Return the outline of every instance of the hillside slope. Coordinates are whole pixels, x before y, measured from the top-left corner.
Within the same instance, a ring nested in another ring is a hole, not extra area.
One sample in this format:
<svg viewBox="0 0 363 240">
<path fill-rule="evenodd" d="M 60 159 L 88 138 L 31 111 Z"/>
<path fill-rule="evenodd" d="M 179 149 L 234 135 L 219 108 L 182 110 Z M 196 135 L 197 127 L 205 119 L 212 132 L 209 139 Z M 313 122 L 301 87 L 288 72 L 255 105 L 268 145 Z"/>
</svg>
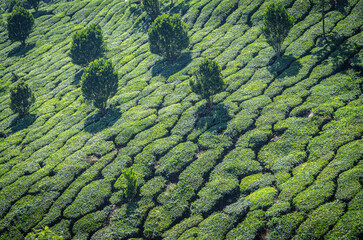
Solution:
<svg viewBox="0 0 363 240">
<path fill-rule="evenodd" d="M 322 22 L 318 6 L 304 0 L 282 0 L 284 5 L 297 20 L 283 46 L 283 56 L 277 61 L 273 50 L 266 42 L 260 30 L 263 11 L 270 1 L 256 0 L 176 0 L 173 8 L 167 0 L 162 2 L 162 13 L 179 13 L 189 26 L 190 46 L 173 64 L 150 53 L 147 36 L 150 19 L 138 4 L 112 0 L 74 0 L 43 4 L 35 15 L 35 28 L 24 49 L 8 40 L 5 28 L 0 30 L 0 239 L 21 239 L 34 228 L 48 226 L 66 239 L 333 239 L 360 239 L 363 234 L 363 75 L 363 0 L 339 1 L 339 7 L 327 9 L 326 20 L 327 43 L 321 42 Z M 119 91 L 109 102 L 109 109 L 103 117 L 81 96 L 80 85 L 81 67 L 73 64 L 68 56 L 72 33 L 92 23 L 101 25 L 108 49 L 107 57 L 112 60 L 119 75 Z M 190 91 L 189 82 L 193 70 L 204 58 L 215 59 L 221 66 L 227 89 L 215 97 L 216 106 L 210 113 L 205 110 L 206 101 Z M 37 96 L 30 115 L 20 121 L 9 108 L 9 88 L 14 84 L 10 81 L 12 71 L 23 77 Z M 138 173 L 138 196 L 130 202 L 123 198 L 123 188 L 125 181 L 121 171 L 130 167 Z"/>
</svg>

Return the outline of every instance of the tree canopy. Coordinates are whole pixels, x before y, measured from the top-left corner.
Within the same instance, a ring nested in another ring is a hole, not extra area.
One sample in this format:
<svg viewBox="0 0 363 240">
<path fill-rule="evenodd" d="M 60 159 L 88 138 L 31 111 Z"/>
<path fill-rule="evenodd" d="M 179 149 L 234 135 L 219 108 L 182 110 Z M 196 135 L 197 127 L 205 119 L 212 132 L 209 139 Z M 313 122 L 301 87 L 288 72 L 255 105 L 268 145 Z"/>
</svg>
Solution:
<svg viewBox="0 0 363 240">
<path fill-rule="evenodd" d="M 10 13 L 7 19 L 7 26 L 8 36 L 11 41 L 20 41 L 22 45 L 25 45 L 25 42 L 32 30 L 34 25 L 34 19 L 31 13 L 27 10 L 21 7 L 17 7 Z"/>
<path fill-rule="evenodd" d="M 180 15 L 178 14 L 171 16 L 164 14 L 157 17 L 154 22 L 151 26 L 148 33 L 149 39 L 150 49 L 151 53 L 154 53 L 164 57 L 168 60 L 171 61 L 175 60 L 180 55 L 182 50 L 188 47 L 189 43 L 189 38 L 187 29 L 187 25 L 181 19 Z"/>
<path fill-rule="evenodd" d="M 31 106 L 35 101 L 35 98 L 30 87 L 23 81 L 20 81 L 20 82 L 10 89 L 10 107 L 13 112 L 19 114 L 19 117 L 22 117 L 28 114 L 29 110 Z"/>
<path fill-rule="evenodd" d="M 194 73 L 196 80 L 191 79 L 189 83 L 193 92 L 200 95 L 207 100 L 209 108 L 213 106 L 213 95 L 220 92 L 224 89 L 225 84 L 222 78 L 221 69 L 219 65 L 216 61 L 208 59 L 204 59 L 201 63 L 198 68 L 194 70 Z"/>
<path fill-rule="evenodd" d="M 143 0 L 142 2 L 145 10 L 152 19 L 154 21 L 160 13 L 160 7 L 159 0 Z"/>
<path fill-rule="evenodd" d="M 89 64 L 89 66 L 84 69 L 84 72 L 81 78 L 81 89 L 82 93 L 86 100 L 92 101 L 94 106 L 100 109 L 102 113 L 105 111 L 108 99 L 116 94 L 118 85 L 118 79 L 117 72 L 115 71 L 111 61 L 107 60 L 100 58 L 102 59 L 97 59 Z"/>
<path fill-rule="evenodd" d="M 266 38 L 268 43 L 272 46 L 276 53 L 279 59 L 281 51 L 282 44 L 284 40 L 287 36 L 294 23 L 294 19 L 288 14 L 286 10 L 281 3 L 276 4 L 272 2 L 265 11 L 263 18 L 263 22 L 264 26 L 262 28 L 262 32 Z"/>
<path fill-rule="evenodd" d="M 72 43 L 70 51 L 70 55 L 74 63 L 85 66 L 89 63 L 98 58 L 102 57 L 104 54 L 105 46 L 104 44 L 102 31 L 100 26 L 95 24 L 91 24 L 88 28 L 80 30 L 73 35 Z"/>
</svg>

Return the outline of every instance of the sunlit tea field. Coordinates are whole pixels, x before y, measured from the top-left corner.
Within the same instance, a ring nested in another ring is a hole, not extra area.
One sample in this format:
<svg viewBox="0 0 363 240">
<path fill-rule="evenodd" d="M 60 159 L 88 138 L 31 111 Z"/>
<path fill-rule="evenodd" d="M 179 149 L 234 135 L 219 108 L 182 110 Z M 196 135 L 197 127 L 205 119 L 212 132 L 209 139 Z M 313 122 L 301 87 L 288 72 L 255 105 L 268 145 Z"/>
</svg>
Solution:
<svg viewBox="0 0 363 240">
<path fill-rule="evenodd" d="M 40 5 L 39 11 L 29 10 L 35 17 L 35 26 L 24 47 L 8 39 L 6 28 L 7 7 L 1 2 L 0 35 L 0 240 L 23 239 L 28 233 L 46 226 L 65 239 L 230 239 L 295 239 L 363 239 L 363 0 L 339 0 L 336 6 L 327 3 L 325 19 L 326 41 L 322 36 L 322 14 L 317 0 L 282 0 L 283 5 L 296 21 L 282 47 L 282 55 L 279 60 L 261 32 L 263 14 L 270 0 L 161 0 L 161 13 L 180 14 L 187 26 L 191 45 L 172 63 L 149 51 L 148 29 L 152 22 L 139 1 L 101 0 L 54 0 Z M 107 48 L 106 57 L 111 60 L 118 73 L 119 85 L 116 95 L 108 101 L 108 109 L 104 115 L 83 98 L 80 88 L 82 68 L 72 63 L 69 54 L 73 33 L 93 23 L 101 25 Z M 212 59 L 220 64 L 226 89 L 214 97 L 215 105 L 211 111 L 206 108 L 206 101 L 191 91 L 189 84 L 193 71 L 204 58 Z M 22 77 L 34 92 L 36 100 L 26 117 L 20 118 L 10 110 L 9 90 L 15 83 L 11 82 L 12 72 Z M 133 169 L 137 176 L 137 194 L 131 201 L 124 196 L 124 169 Z"/>
</svg>

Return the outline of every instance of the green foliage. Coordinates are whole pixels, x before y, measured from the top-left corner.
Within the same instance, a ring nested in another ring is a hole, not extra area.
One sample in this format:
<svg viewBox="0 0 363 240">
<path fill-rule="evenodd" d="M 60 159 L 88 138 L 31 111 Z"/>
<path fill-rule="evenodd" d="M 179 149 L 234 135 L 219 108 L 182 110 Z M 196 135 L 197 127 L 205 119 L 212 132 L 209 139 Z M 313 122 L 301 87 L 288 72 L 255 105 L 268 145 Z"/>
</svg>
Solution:
<svg viewBox="0 0 363 240">
<path fill-rule="evenodd" d="M 95 24 L 91 24 L 90 26 L 75 33 L 72 37 L 72 42 L 70 50 L 70 56 L 75 64 L 79 64 L 80 65 L 85 66 L 96 59 L 100 58 L 104 56 L 105 46 L 102 31 L 100 26 Z"/>
<path fill-rule="evenodd" d="M 271 3 L 266 9 L 264 13 L 263 20 L 264 25 L 262 31 L 267 40 L 268 43 L 272 46 L 276 53 L 278 58 L 280 57 L 282 43 L 287 36 L 294 23 L 294 19 L 290 16 L 288 14 L 285 8 L 280 4 Z"/>
<path fill-rule="evenodd" d="M 318 239 L 325 235 L 331 226 L 334 226 L 344 212 L 345 204 L 338 201 L 333 201 L 335 202 L 330 202 L 320 206 L 320 207 L 310 214 L 309 218 L 305 222 L 301 224 L 297 231 L 295 236 L 294 236 L 293 240 L 302 239 Z"/>
<path fill-rule="evenodd" d="M 191 79 L 189 83 L 193 92 L 202 96 L 208 102 L 208 106 L 212 107 L 213 103 L 213 95 L 214 95 L 224 90 L 225 85 L 222 78 L 221 69 L 219 65 L 216 61 L 208 59 L 204 59 L 199 66 L 194 72 L 195 77 L 196 81 Z"/>
<path fill-rule="evenodd" d="M 188 47 L 189 43 L 189 39 L 188 35 L 187 26 L 181 19 L 180 15 L 178 14 L 171 16 L 164 14 L 157 17 L 151 26 L 148 32 L 149 44 L 151 53 L 157 54 L 164 57 L 169 61 L 173 61 L 180 55 L 182 50 Z"/>
<path fill-rule="evenodd" d="M 13 112 L 19 114 L 19 117 L 23 117 L 28 113 L 31 106 L 35 101 L 35 99 L 34 94 L 33 94 L 31 89 L 25 82 L 21 81 L 12 88 L 10 90 L 10 107 Z"/>
<path fill-rule="evenodd" d="M 124 191 L 125 197 L 129 200 L 133 199 L 135 196 L 137 192 L 137 181 L 138 179 L 136 173 L 130 168 L 123 170 L 123 174 L 126 180 L 126 183 L 124 187 Z"/>
<path fill-rule="evenodd" d="M 27 0 L 29 5 L 36 11 L 38 11 L 39 6 L 40 2 L 40 0 Z"/>
<path fill-rule="evenodd" d="M 262 209 L 266 209 L 271 206 L 272 206 L 277 195 L 278 191 L 275 189 L 271 187 L 263 187 L 265 188 L 261 188 L 247 196 L 246 199 L 250 201 L 251 203 L 251 210 Z"/>
<path fill-rule="evenodd" d="M 160 5 L 159 0 L 143 0 L 142 3 L 145 10 L 152 19 L 153 22 L 160 14 Z"/>
<path fill-rule="evenodd" d="M 270 232 L 268 236 L 267 237 L 268 240 L 287 240 L 292 239 L 293 235 L 294 237 L 294 232 L 298 227 L 305 219 L 305 217 L 303 213 L 299 212 L 294 212 L 286 214 L 280 217 L 273 217 L 268 223 L 269 229 L 270 227 Z"/>
<path fill-rule="evenodd" d="M 61 240 L 65 239 L 63 237 L 56 234 L 52 231 L 47 226 L 43 229 L 40 229 L 34 230 L 34 233 L 29 233 L 25 238 L 25 240 Z"/>
<path fill-rule="evenodd" d="M 238 226 L 227 234 L 226 239 L 229 240 L 235 239 L 252 240 L 256 239 L 257 236 L 259 232 L 264 226 L 266 222 L 264 212 L 261 210 L 257 210 L 255 211 L 249 212 L 243 222 L 239 223 Z"/>
<path fill-rule="evenodd" d="M 34 24 L 34 19 L 32 14 L 27 10 L 21 7 L 19 7 L 15 9 L 8 15 L 7 22 L 7 26 L 8 36 L 10 40 L 14 42 L 16 41 L 20 41 L 22 45 L 25 45 L 25 41 L 28 37 L 31 32 L 32 32 Z"/>
<path fill-rule="evenodd" d="M 111 61 L 103 59 L 97 59 L 90 63 L 88 67 L 85 68 L 81 78 L 81 87 L 82 93 L 86 100 L 92 101 L 95 107 L 101 109 L 102 113 L 106 108 L 108 98 L 112 97 L 116 94 L 118 85 L 118 78 L 117 73 L 114 69 Z"/>
</svg>

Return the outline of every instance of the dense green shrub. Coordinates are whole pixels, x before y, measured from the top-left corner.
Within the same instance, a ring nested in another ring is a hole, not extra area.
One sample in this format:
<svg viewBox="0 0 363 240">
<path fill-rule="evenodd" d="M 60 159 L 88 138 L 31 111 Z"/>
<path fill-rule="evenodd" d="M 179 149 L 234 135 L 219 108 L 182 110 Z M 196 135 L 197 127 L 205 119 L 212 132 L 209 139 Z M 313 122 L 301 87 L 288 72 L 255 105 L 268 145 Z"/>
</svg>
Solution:
<svg viewBox="0 0 363 240">
<path fill-rule="evenodd" d="M 279 4 L 271 3 L 266 9 L 263 18 L 264 28 L 263 26 L 262 31 L 267 40 L 268 43 L 272 46 L 276 53 L 278 58 L 280 57 L 282 43 L 287 36 L 292 26 L 293 26 L 294 20 L 291 16 L 289 16 L 286 10 L 281 3 Z"/>
<path fill-rule="evenodd" d="M 9 14 L 7 20 L 7 26 L 8 36 L 10 40 L 14 42 L 16 41 L 20 41 L 22 45 L 25 45 L 25 41 L 28 37 L 32 30 L 34 25 L 34 19 L 31 13 L 27 10 L 21 7 L 18 7 Z"/>
<path fill-rule="evenodd" d="M 82 93 L 86 100 L 92 101 L 94 106 L 100 109 L 103 114 L 105 111 L 108 99 L 116 94 L 118 85 L 118 78 L 117 73 L 114 69 L 112 65 L 111 61 L 103 59 L 97 59 L 90 63 L 88 67 L 85 68 L 81 78 L 81 87 Z"/>
<path fill-rule="evenodd" d="M 157 17 L 151 26 L 148 32 L 149 44 L 151 53 L 157 54 L 164 57 L 169 61 L 173 61 L 180 55 L 182 50 L 188 47 L 189 43 L 189 39 L 187 29 L 187 25 L 183 22 L 178 14 L 171 16 L 164 14 Z"/>
<path fill-rule="evenodd" d="M 10 89 L 10 107 L 13 112 L 19 114 L 19 117 L 22 117 L 28 114 L 29 110 L 31 106 L 35 101 L 35 97 L 30 88 L 25 82 L 21 81 L 14 87 Z"/>
<path fill-rule="evenodd" d="M 100 25 L 92 24 L 87 28 L 79 31 L 75 33 L 72 37 L 72 42 L 70 50 L 70 56 L 75 64 L 78 64 L 84 66 L 98 58 L 103 57 L 105 49 L 105 45 L 104 43 L 102 31 Z"/>
<path fill-rule="evenodd" d="M 212 107 L 213 103 L 213 95 L 217 94 L 223 90 L 225 86 L 224 82 L 222 78 L 221 69 L 218 63 L 212 60 L 208 59 L 204 59 L 199 66 L 194 72 L 196 80 L 190 80 L 189 84 L 190 84 L 192 91 L 200 95 L 207 100 L 208 107 Z"/>
<path fill-rule="evenodd" d="M 160 5 L 159 0 L 143 0 L 142 3 L 145 10 L 152 19 L 154 21 L 160 13 Z"/>
</svg>

